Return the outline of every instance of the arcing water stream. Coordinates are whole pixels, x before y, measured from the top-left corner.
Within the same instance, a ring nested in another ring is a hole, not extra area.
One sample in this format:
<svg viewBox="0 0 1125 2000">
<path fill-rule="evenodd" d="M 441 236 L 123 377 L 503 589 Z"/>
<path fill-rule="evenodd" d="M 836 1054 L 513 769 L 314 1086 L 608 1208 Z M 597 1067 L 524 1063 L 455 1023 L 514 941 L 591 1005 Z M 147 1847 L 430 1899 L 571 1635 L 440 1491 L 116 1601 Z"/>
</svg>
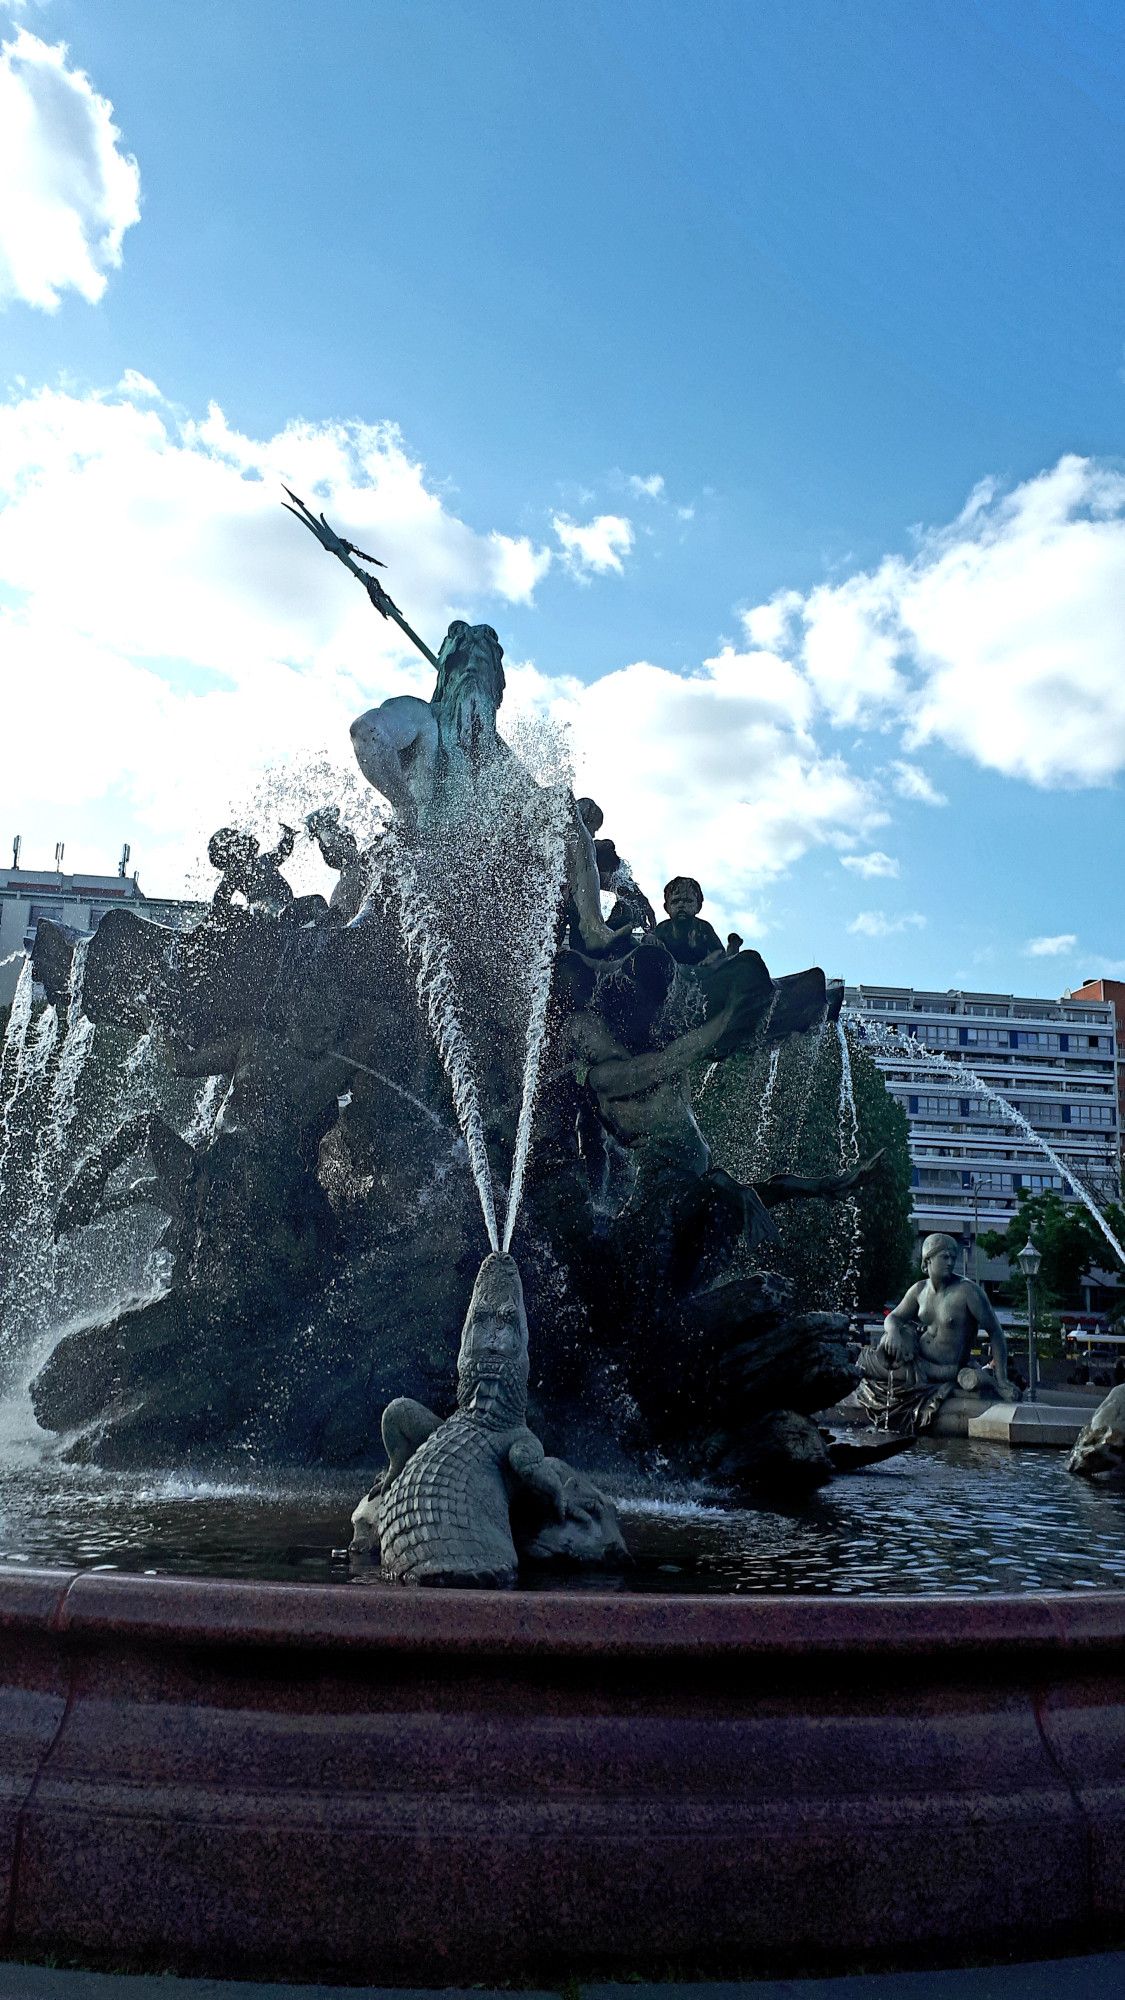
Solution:
<svg viewBox="0 0 1125 2000">
<path fill-rule="evenodd" d="M 466 1146 L 491 1250 L 500 1248 L 494 1192 L 481 1112 L 479 1091 L 465 1030 L 460 1019 L 449 949 L 436 908 L 424 891 L 414 859 L 401 841 L 393 841 L 399 865 L 389 870 L 404 945 L 415 972 L 416 990 L 424 1007 L 437 1050 L 450 1084 L 455 1112 Z"/>
<path fill-rule="evenodd" d="M 1125 1270 L 1125 1250 L 1091 1195 L 1046 1138 L 1032 1126 L 1025 1116 L 977 1072 L 961 1061 L 953 1062 L 910 1037 L 900 1037 L 880 1023 L 862 1015 L 855 1015 L 856 1030 L 864 1043 L 873 1053 L 892 1059 L 897 1066 L 923 1074 L 940 1075 L 991 1100 L 1007 1120 L 1039 1149 L 1086 1208 L 1122 1266 Z"/>
<path fill-rule="evenodd" d="M 502 1247 L 509 1252 L 524 1186 L 539 1082 L 554 964 L 557 914 L 565 883 L 567 826 L 572 810 L 568 789 L 558 784 L 544 790 L 538 879 L 542 896 L 541 931 L 531 966 L 532 979 L 527 1028 L 523 1083 Z"/>
<path fill-rule="evenodd" d="M 840 1080 L 838 1102 L 839 1157 L 841 1172 L 858 1166 L 860 1157 L 858 1113 L 855 1099 L 850 1047 L 842 1021 L 838 1016 L 835 1026 L 840 1059 Z M 850 1314 L 858 1310 L 860 1266 L 862 1246 L 859 1204 L 853 1192 L 842 1204 L 847 1234 L 846 1262 L 841 1283 L 841 1299 Z"/>
</svg>

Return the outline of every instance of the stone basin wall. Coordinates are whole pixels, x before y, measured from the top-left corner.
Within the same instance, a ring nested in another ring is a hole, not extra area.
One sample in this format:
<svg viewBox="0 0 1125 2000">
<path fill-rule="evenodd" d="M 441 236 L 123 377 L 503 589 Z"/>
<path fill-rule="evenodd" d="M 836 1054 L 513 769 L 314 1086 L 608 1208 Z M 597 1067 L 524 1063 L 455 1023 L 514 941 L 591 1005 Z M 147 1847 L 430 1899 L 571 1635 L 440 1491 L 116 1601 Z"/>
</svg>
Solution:
<svg viewBox="0 0 1125 2000">
<path fill-rule="evenodd" d="M 1125 1935 L 1125 1593 L 1016 1598 L 822 1600 L 420 1592 L 21 1570 L 0 1571 L 0 1863 L 7 1951 L 228 1974 L 332 1976 L 386 1985 L 846 1968 L 1092 1948 Z"/>
</svg>

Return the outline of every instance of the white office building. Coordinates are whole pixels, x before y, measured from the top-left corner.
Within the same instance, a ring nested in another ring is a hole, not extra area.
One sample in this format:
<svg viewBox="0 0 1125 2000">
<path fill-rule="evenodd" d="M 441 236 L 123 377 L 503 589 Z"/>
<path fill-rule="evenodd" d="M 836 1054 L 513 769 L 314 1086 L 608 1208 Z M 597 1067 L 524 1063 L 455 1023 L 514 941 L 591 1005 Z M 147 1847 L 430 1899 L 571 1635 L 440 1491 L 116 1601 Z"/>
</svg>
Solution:
<svg viewBox="0 0 1125 2000">
<path fill-rule="evenodd" d="M 116 875 L 62 873 L 61 867 L 30 869 L 19 866 L 19 843 L 15 844 L 13 866 L 0 873 L 0 1008 L 10 1006 L 25 954 L 31 950 L 39 920 L 48 918 L 81 933 L 91 933 L 109 909 L 125 906 L 149 920 L 174 926 L 197 920 L 203 906 L 175 899 L 146 897 L 135 875 L 126 875 L 127 848 Z M 61 864 L 61 850 L 55 859 Z"/>
<path fill-rule="evenodd" d="M 921 1053 L 929 1048 L 957 1069 L 970 1069 L 1021 1113 L 1098 1202 L 1120 1197 L 1115 1013 L 1111 1001 L 1064 999 L 1060 1001 L 954 990 L 940 993 L 862 984 L 846 990 L 848 1012 L 879 1025 L 885 1034 L 875 1056 L 891 1091 L 907 1112 L 913 1172 L 914 1222 L 920 1238 L 934 1230 L 946 1231 L 974 1250 L 979 1230 L 1004 1230 L 1024 1196 L 1052 1188 L 1066 1198 L 1077 1198 L 1038 1145 L 971 1081 L 926 1072 Z M 1002 1266 L 989 1266 L 980 1258 L 979 1276 L 1005 1275 Z M 885 1048 L 888 1033 L 903 1045 L 901 1057 Z"/>
</svg>

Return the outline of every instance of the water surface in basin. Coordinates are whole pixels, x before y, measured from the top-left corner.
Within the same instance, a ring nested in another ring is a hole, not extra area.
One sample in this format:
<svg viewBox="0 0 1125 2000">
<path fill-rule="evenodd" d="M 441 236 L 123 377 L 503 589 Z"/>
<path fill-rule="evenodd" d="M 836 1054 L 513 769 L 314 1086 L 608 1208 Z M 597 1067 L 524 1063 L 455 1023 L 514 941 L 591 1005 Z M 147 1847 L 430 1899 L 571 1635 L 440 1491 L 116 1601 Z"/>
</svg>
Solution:
<svg viewBox="0 0 1125 2000">
<path fill-rule="evenodd" d="M 1093 1487 L 1066 1474 L 1064 1453 L 953 1440 L 919 1444 L 901 1456 L 835 1482 L 803 1502 L 778 1507 L 730 1508 L 699 1489 L 665 1489 L 662 1498 L 642 1492 L 621 1496 L 625 1533 L 636 1562 L 619 1578 L 597 1573 L 563 1580 L 563 1588 L 759 1593 L 868 1594 L 940 1592 L 986 1593 L 1125 1588 L 1125 1491 Z M 110 1473 L 43 1459 L 7 1470 L 0 1486 L 0 1562 L 382 1586 L 374 1566 L 346 1555 L 350 1511 L 358 1497 L 356 1477 L 265 1479 L 243 1469 L 222 1478 Z M 531 1580 L 528 1587 L 560 1587 L 556 1574 Z"/>
</svg>

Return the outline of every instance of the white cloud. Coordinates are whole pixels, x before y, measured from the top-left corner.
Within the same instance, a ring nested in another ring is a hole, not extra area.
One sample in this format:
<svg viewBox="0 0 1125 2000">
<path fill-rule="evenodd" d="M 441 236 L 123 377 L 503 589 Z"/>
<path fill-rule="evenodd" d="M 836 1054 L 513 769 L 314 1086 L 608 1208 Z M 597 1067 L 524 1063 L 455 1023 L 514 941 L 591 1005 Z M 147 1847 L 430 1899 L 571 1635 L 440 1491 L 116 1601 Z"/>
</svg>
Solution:
<svg viewBox="0 0 1125 2000">
<path fill-rule="evenodd" d="M 580 578 L 610 572 L 623 573 L 623 558 L 631 551 L 634 541 L 634 533 L 631 522 L 625 517 L 603 514 L 584 525 L 575 523 L 567 516 L 559 514 L 553 517 L 553 526 L 563 551 L 564 560 Z"/>
<path fill-rule="evenodd" d="M 945 806 L 948 802 L 947 798 L 933 783 L 927 774 L 918 766 L 898 759 L 891 767 L 891 780 L 894 790 L 904 799 L 937 807 Z"/>
<path fill-rule="evenodd" d="M 1070 455 L 1006 493 L 996 481 L 981 481 L 954 522 L 920 535 L 915 557 L 886 556 L 874 569 L 812 590 L 802 598 L 785 597 L 789 654 L 805 668 L 831 720 L 840 726 L 902 727 L 908 750 L 938 740 L 986 768 L 1044 786 L 1104 785 L 1125 768 L 1125 474 L 1090 458 Z"/>
<path fill-rule="evenodd" d="M 103 296 L 109 271 L 121 266 L 124 232 L 139 220 L 139 173 L 135 159 L 121 151 L 111 103 L 96 92 L 85 72 L 68 67 L 66 45 L 49 45 L 22 28 L 0 50 L 0 307 L 16 300 L 50 312 L 56 309 L 64 292 L 71 289 L 92 304 Z"/>
<path fill-rule="evenodd" d="M 636 495 L 656 499 L 663 495 L 665 487 L 664 476 L 658 472 L 646 476 L 630 475 L 627 482 L 630 488 Z"/>
<path fill-rule="evenodd" d="M 755 607 L 743 614 L 742 621 L 746 637 L 752 646 L 792 652 L 793 621 L 802 608 L 804 600 L 799 592 L 792 590 L 777 593 L 770 601 Z"/>
<path fill-rule="evenodd" d="M 842 866 L 866 879 L 883 878 L 897 878 L 900 872 L 899 861 L 878 849 L 866 854 L 846 854 L 839 857 Z"/>
<path fill-rule="evenodd" d="M 164 400 L 158 387 L 149 377 L 130 367 L 125 369 L 117 387 L 117 393 L 122 396 L 141 401 L 150 400 L 160 402 Z"/>
<path fill-rule="evenodd" d="M 635 662 L 588 685 L 550 680 L 529 668 L 512 675 L 514 697 L 546 705 L 571 727 L 578 790 L 598 798 L 606 814 L 606 828 L 657 903 L 663 882 L 676 873 L 695 874 L 705 889 L 711 921 L 732 923 L 747 936 L 761 934 L 761 893 L 812 849 L 871 832 L 886 820 L 877 791 L 856 775 L 841 757 L 823 754 L 809 728 L 814 705 L 808 686 L 792 664 L 765 652 L 741 653 L 728 647 L 686 677 L 649 662 Z"/>
<path fill-rule="evenodd" d="M 824 585 L 813 590 L 804 602 L 803 660 L 807 672 L 833 721 L 842 726 L 871 724 L 887 707 L 897 711 L 905 702 L 906 684 L 896 664 L 900 645 L 893 625 L 894 599 L 884 578 L 860 575 L 838 586 Z"/>
<path fill-rule="evenodd" d="M 493 570 L 494 585 L 500 595 L 513 602 L 530 603 L 537 585 L 550 567 L 553 558 L 550 549 L 535 547 L 527 537 L 514 538 L 493 530 L 490 539 L 494 553 Z"/>
<path fill-rule="evenodd" d="M 1052 957 L 1069 955 L 1077 945 L 1077 934 L 1058 934 L 1030 939 L 1025 946 L 1026 954 L 1035 957 Z"/>
<path fill-rule="evenodd" d="M 846 926 L 849 933 L 870 938 L 883 938 L 926 926 L 927 920 L 923 914 L 915 912 L 892 918 L 880 911 L 865 911 L 860 913 Z"/>
<path fill-rule="evenodd" d="M 5 709 L 0 739 L 0 790 L 31 855 L 63 836 L 82 866 L 106 862 L 103 829 L 112 814 L 113 840 L 129 836 L 148 888 L 175 891 L 205 837 L 268 763 L 301 751 L 351 763 L 348 724 L 360 709 L 394 691 L 431 691 L 432 674 L 394 625 L 374 614 L 363 592 L 279 505 L 283 479 L 355 542 L 386 560 L 385 586 L 435 649 L 452 614 L 494 617 L 498 601 L 525 601 L 550 557 L 521 538 L 475 532 L 447 508 L 392 426 L 295 423 L 264 441 L 238 433 L 215 406 L 201 422 L 177 421 L 167 406 L 129 380 L 126 392 L 84 396 L 45 390 L 0 406 L 0 656 L 4 661 Z"/>
</svg>

